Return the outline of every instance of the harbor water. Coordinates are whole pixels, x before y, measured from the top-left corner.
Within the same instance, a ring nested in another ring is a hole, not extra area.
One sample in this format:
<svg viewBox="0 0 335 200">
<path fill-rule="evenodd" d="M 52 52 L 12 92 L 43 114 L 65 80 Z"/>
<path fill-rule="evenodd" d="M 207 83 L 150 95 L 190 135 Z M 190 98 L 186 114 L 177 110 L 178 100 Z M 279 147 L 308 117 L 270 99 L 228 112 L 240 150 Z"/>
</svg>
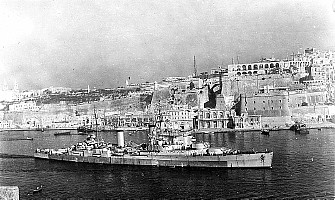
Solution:
<svg viewBox="0 0 335 200">
<path fill-rule="evenodd" d="M 283 199 L 290 198 L 296 199 L 319 198 L 335 198 L 335 129 L 327 129 L 319 130 L 315 129 L 306 135 L 300 135 L 290 131 L 272 131 L 269 136 L 263 135 L 258 132 L 214 133 L 196 134 L 197 141 L 209 142 L 213 147 L 225 146 L 233 149 L 262 151 L 266 149 L 275 152 L 271 169 L 236 169 L 176 168 L 137 166 L 125 166 L 64 162 L 47 160 L 40 160 L 31 158 L 36 148 L 63 148 L 84 140 L 86 135 L 73 135 L 53 136 L 56 131 L 35 132 L 31 131 L 6 131 L 0 132 L 0 186 L 19 186 L 21 199 L 60 198 L 97 198 L 128 199 L 149 198 L 153 199 L 162 198 L 203 198 L 207 199 L 218 198 L 263 198 Z M 145 132 L 124 132 L 125 143 L 132 141 L 138 144 L 149 141 Z M 117 132 L 105 132 L 98 135 L 99 139 L 103 139 L 107 142 L 117 143 Z M 43 190 L 33 195 L 26 195 L 39 185 L 43 185 Z M 77 131 L 70 131 L 74 134 Z"/>
</svg>

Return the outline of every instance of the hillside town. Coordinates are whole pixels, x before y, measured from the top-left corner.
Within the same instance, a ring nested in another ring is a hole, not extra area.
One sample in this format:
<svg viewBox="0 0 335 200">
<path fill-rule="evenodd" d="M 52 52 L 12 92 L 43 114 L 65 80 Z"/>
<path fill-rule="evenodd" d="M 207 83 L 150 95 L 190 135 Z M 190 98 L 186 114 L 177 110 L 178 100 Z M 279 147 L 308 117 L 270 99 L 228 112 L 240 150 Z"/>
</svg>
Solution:
<svg viewBox="0 0 335 200">
<path fill-rule="evenodd" d="M 286 129 L 296 122 L 304 123 L 310 126 L 324 125 L 331 126 L 335 123 L 335 76 L 334 51 L 322 51 L 307 47 L 303 52 L 294 53 L 285 59 L 263 58 L 256 62 L 248 63 L 239 63 L 238 59 L 233 60 L 228 66 L 219 66 L 207 72 L 198 73 L 195 63 L 193 74 L 186 77 L 167 77 L 160 81 L 140 83 L 133 83 L 131 77 L 125 81 L 125 85 L 117 88 L 107 88 L 103 89 L 91 88 L 77 89 L 58 87 L 51 87 L 39 90 L 21 91 L 17 83 L 11 88 L 5 81 L 0 89 L 0 130 L 7 130 L 72 129 L 76 129 L 83 126 L 98 126 L 98 130 L 135 129 L 146 129 L 151 124 L 155 124 L 161 131 L 169 133 L 193 130 L 205 131 L 210 130 L 244 130 L 268 128 L 279 129 Z"/>
</svg>

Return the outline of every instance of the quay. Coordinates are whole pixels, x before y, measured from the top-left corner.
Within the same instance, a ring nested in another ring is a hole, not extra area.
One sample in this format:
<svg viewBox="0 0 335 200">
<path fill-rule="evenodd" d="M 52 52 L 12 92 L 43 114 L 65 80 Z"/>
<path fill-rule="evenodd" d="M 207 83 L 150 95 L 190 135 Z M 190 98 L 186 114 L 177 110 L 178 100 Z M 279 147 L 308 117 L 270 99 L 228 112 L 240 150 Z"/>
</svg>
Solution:
<svg viewBox="0 0 335 200">
<path fill-rule="evenodd" d="M 218 133 L 230 133 L 249 132 L 259 132 L 263 129 L 255 128 L 250 128 L 238 129 L 220 128 L 209 128 L 205 129 L 200 129 L 193 132 L 193 133 L 198 134 Z M 326 129 L 335 129 L 335 124 L 330 122 L 323 122 L 325 123 L 320 123 L 306 124 L 307 128 L 310 129 L 317 129 L 321 128 Z M 275 128 L 269 128 L 270 132 L 271 131 L 290 130 L 290 127 L 279 127 Z"/>
</svg>

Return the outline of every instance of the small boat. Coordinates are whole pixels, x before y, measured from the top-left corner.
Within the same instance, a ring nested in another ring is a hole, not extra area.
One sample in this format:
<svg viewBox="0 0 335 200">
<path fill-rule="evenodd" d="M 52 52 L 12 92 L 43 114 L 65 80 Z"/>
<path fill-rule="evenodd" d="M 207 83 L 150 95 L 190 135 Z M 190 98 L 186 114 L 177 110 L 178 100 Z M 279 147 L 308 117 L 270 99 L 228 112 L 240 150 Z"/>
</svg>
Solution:
<svg viewBox="0 0 335 200">
<path fill-rule="evenodd" d="M 57 132 L 53 134 L 56 136 L 65 135 L 69 135 L 72 133 L 69 131 L 65 132 Z"/>
<path fill-rule="evenodd" d="M 36 131 L 39 131 L 44 132 L 44 128 L 36 128 Z"/>
<path fill-rule="evenodd" d="M 273 131 L 279 131 L 281 129 L 279 127 L 275 126 L 270 129 Z"/>
<path fill-rule="evenodd" d="M 34 139 L 30 137 L 26 137 L 26 140 L 32 140 Z"/>
<path fill-rule="evenodd" d="M 295 131 L 296 134 L 309 134 L 309 131 L 307 127 L 306 128 L 306 124 L 300 123 L 295 123 L 290 129 L 294 131 Z"/>
<path fill-rule="evenodd" d="M 77 132 L 80 133 L 86 133 L 95 132 L 95 130 L 90 127 L 85 126 L 81 126 L 77 128 Z"/>
<path fill-rule="evenodd" d="M 32 193 L 35 194 L 33 193 L 37 193 L 41 191 L 42 189 L 42 185 L 39 186 L 35 188 L 37 189 L 34 189 Z"/>
<path fill-rule="evenodd" d="M 261 134 L 265 135 L 269 135 L 270 131 L 269 129 L 262 129 L 261 132 Z"/>
</svg>

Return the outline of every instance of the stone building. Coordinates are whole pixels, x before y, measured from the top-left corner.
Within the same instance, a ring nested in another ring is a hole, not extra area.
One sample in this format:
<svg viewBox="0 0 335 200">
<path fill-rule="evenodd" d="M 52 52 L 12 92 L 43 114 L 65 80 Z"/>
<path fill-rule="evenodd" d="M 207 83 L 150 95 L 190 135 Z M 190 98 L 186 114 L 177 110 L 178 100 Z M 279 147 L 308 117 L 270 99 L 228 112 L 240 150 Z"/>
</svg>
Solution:
<svg viewBox="0 0 335 200">
<path fill-rule="evenodd" d="M 203 109 L 198 112 L 198 119 L 199 125 L 198 125 L 200 129 L 206 129 L 211 128 L 215 129 L 226 128 L 233 128 L 232 125 L 232 119 L 230 116 L 230 112 L 228 111 L 219 110 L 215 109 Z"/>
<path fill-rule="evenodd" d="M 328 97 L 328 93 L 325 91 L 289 91 L 288 94 L 289 99 L 288 104 L 289 108 L 294 108 L 304 106 L 313 106 L 323 104 L 327 101 Z"/>
<path fill-rule="evenodd" d="M 278 91 L 278 92 L 272 91 L 274 92 L 267 93 L 245 94 L 240 94 L 240 99 L 239 106 L 237 106 L 237 112 L 241 113 L 241 117 L 245 112 L 249 116 L 257 115 L 262 116 L 262 127 L 271 126 L 284 126 L 292 123 L 291 118 L 291 113 L 288 104 L 289 98 L 287 93 Z"/>
<path fill-rule="evenodd" d="M 279 61 L 275 61 L 271 62 L 259 62 L 255 63 L 239 64 L 234 64 L 228 65 L 228 75 L 229 77 L 240 76 L 249 76 L 261 74 L 278 73 L 282 72 L 285 69 L 289 69 L 290 64 L 289 62 Z"/>
</svg>

